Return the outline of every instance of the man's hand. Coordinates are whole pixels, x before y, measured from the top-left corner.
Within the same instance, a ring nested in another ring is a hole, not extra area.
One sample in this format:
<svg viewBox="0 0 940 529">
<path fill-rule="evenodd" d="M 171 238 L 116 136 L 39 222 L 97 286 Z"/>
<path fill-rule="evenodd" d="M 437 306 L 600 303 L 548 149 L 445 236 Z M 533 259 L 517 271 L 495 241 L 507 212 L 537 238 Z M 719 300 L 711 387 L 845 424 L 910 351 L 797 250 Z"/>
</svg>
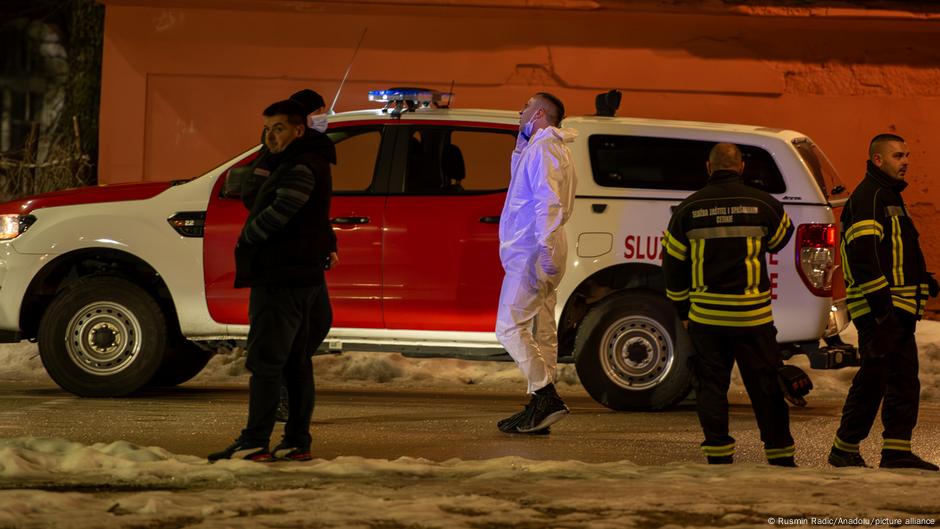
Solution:
<svg viewBox="0 0 940 529">
<path fill-rule="evenodd" d="M 517 136 L 515 147 L 515 152 L 518 152 L 525 148 L 529 141 L 529 140 L 525 139 L 523 135 L 520 130 Z"/>
<path fill-rule="evenodd" d="M 940 295 L 940 285 L 935 277 L 933 273 L 928 273 L 928 279 L 927 277 L 929 297 L 934 298 Z"/>
<path fill-rule="evenodd" d="M 689 322 L 688 318 L 684 320 L 681 321 L 681 322 L 685 330 L 688 330 Z"/>
<path fill-rule="evenodd" d="M 882 358 L 889 352 L 894 349 L 903 337 L 904 332 L 902 326 L 892 310 L 880 317 L 875 317 L 875 322 L 876 326 L 872 333 L 872 338 L 864 345 L 860 344 L 859 351 L 863 358 L 878 359 Z"/>
<path fill-rule="evenodd" d="M 337 253 L 335 252 L 331 252 L 329 258 L 330 268 L 333 269 L 337 266 L 339 262 L 339 258 Z"/>
</svg>

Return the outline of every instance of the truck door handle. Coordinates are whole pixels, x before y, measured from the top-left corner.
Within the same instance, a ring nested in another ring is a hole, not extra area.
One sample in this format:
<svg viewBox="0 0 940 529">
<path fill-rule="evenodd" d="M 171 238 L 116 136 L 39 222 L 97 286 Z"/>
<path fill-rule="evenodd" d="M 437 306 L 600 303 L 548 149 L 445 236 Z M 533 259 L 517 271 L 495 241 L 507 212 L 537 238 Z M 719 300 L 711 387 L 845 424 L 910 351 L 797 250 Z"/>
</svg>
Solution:
<svg viewBox="0 0 940 529">
<path fill-rule="evenodd" d="M 371 221 L 369 217 L 337 217 L 329 219 L 332 224 L 348 225 L 363 224 L 367 224 Z"/>
<path fill-rule="evenodd" d="M 498 224 L 500 220 L 500 215 L 495 215 L 497 216 L 484 216 L 480 218 L 480 222 L 482 223 L 493 224 Z"/>
</svg>

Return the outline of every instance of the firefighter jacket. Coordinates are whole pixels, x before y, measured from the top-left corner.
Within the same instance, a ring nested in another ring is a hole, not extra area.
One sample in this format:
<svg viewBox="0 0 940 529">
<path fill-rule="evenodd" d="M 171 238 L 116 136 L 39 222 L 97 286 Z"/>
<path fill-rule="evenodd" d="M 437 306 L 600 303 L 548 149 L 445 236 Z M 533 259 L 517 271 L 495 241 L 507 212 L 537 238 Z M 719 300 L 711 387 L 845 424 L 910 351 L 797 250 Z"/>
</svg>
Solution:
<svg viewBox="0 0 940 529">
<path fill-rule="evenodd" d="M 674 302 L 680 318 L 727 331 L 733 329 L 744 330 L 772 324 L 771 289 L 765 262 L 766 252 L 776 253 L 786 245 L 793 232 L 792 223 L 779 202 L 767 193 L 745 184 L 741 176 L 733 171 L 715 171 L 709 178 L 706 186 L 686 199 L 676 208 L 663 239 L 663 266 L 667 296 Z"/>
<path fill-rule="evenodd" d="M 924 258 L 918 240 L 919 236 L 912 220 L 908 215 L 901 194 L 907 183 L 890 177 L 869 161 L 866 175 L 845 205 L 841 215 L 841 238 L 840 247 L 846 288 L 848 309 L 852 318 L 856 319 L 870 314 L 880 319 L 894 308 L 902 310 L 919 319 L 923 314 L 928 296 L 928 277 Z"/>
</svg>

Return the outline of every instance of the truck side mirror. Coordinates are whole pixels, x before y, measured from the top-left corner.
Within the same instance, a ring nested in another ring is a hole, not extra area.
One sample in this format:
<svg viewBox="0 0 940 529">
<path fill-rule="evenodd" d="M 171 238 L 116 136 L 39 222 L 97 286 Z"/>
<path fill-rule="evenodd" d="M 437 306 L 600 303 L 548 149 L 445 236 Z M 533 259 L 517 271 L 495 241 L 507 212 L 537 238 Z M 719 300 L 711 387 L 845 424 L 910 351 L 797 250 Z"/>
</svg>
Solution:
<svg viewBox="0 0 940 529">
<path fill-rule="evenodd" d="M 222 195 L 225 198 L 240 198 L 242 193 L 242 187 L 245 181 L 249 178 L 252 173 L 252 168 L 249 166 L 234 167 L 228 171 L 223 184 Z"/>
</svg>

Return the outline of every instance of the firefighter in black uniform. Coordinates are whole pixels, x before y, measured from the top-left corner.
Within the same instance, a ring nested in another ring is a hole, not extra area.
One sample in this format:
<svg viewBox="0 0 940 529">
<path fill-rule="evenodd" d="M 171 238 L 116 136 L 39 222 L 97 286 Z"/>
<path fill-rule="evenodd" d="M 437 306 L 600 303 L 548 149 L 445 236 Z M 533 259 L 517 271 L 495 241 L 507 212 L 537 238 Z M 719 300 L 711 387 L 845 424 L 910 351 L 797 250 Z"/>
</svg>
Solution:
<svg viewBox="0 0 940 529">
<path fill-rule="evenodd" d="M 736 442 L 729 434 L 727 394 L 733 365 L 737 362 L 756 417 L 768 462 L 780 466 L 794 466 L 795 449 L 789 426 L 789 411 L 778 378 L 778 368 L 783 365 L 776 342 L 771 305 L 771 289 L 765 261 L 766 252 L 776 253 L 786 245 L 793 232 L 792 224 L 780 203 L 767 193 L 745 184 L 742 175 L 744 167 L 740 150 L 733 144 L 721 143 L 712 148 L 707 165 L 709 176 L 706 186 L 683 201 L 675 211 L 663 240 L 664 250 L 663 267 L 668 297 L 674 302 L 680 318 L 687 327 L 694 349 L 691 361 L 697 380 L 697 412 L 705 437 L 701 447 L 709 464 L 732 463 Z"/>
<path fill-rule="evenodd" d="M 914 468 L 937 471 L 939 466 L 923 460 L 911 452 L 912 432 L 916 424 L 919 404 L 918 352 L 914 337 L 916 322 L 922 317 L 928 296 L 937 296 L 937 283 L 926 270 L 925 260 L 918 242 L 918 233 L 901 197 L 910 154 L 902 137 L 892 134 L 881 134 L 871 140 L 866 174 L 844 207 L 841 217 L 841 249 L 849 312 L 858 331 L 861 365 L 852 382 L 828 461 L 835 467 L 867 466 L 859 452 L 859 443 L 868 436 L 882 402 L 883 439 L 880 466 L 890 468 Z"/>
</svg>

